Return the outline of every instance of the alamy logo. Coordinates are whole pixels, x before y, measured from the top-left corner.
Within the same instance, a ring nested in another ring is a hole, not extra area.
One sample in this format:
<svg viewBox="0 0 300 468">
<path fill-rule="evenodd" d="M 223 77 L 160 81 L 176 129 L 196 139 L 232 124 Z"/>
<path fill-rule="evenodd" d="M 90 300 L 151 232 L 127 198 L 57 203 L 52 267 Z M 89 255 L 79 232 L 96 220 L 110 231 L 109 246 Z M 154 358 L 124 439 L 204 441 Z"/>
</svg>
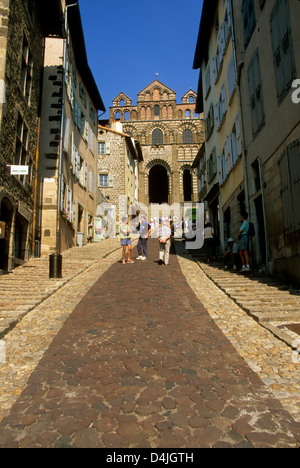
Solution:
<svg viewBox="0 0 300 468">
<path fill-rule="evenodd" d="M 103 238 L 114 238 L 117 234 L 117 211 L 119 214 L 119 219 L 130 216 L 132 226 L 137 225 L 140 220 L 140 215 L 144 214 L 149 221 L 157 219 L 159 223 L 163 219 L 172 220 L 175 229 L 174 234 L 174 238 L 182 238 L 183 235 L 186 240 L 186 249 L 199 249 L 203 246 L 204 240 L 204 203 L 183 203 L 185 204 L 175 203 L 169 206 L 167 203 L 159 204 L 151 204 L 147 206 L 141 203 L 136 204 L 139 206 L 131 205 L 128 211 L 127 204 L 127 198 L 123 196 L 119 196 L 119 209 L 114 205 L 107 202 L 101 203 L 97 208 L 97 221 L 99 218 L 99 222 L 95 228 L 98 231 L 102 233 Z M 151 237 L 158 237 L 158 230 L 151 230 Z"/>
<path fill-rule="evenodd" d="M 300 79 L 295 79 L 292 84 L 292 88 L 295 88 L 295 91 L 293 91 L 292 96 L 292 102 L 295 104 L 299 104 L 300 102 Z"/>
</svg>

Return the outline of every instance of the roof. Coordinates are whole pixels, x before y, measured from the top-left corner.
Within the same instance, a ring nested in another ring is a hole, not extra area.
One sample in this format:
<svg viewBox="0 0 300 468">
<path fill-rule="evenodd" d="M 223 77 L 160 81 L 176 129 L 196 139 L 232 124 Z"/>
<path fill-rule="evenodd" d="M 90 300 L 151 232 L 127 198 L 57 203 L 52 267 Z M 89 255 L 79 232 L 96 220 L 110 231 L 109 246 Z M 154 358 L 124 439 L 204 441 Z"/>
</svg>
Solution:
<svg viewBox="0 0 300 468">
<path fill-rule="evenodd" d="M 143 161 L 143 157 L 141 147 L 139 141 L 133 138 L 129 135 L 125 133 L 106 127 L 99 125 L 98 124 L 98 128 L 121 136 L 124 137 L 134 157 L 135 160 L 136 158 L 139 162 Z"/>
<path fill-rule="evenodd" d="M 46 37 L 51 35 L 52 36 L 63 37 L 63 29 L 64 22 L 63 17 L 63 13 L 61 0 L 43 0 L 43 2 L 36 2 L 39 20 L 41 25 L 44 36 Z"/>
<path fill-rule="evenodd" d="M 214 22 L 216 7 L 217 9 L 218 0 L 204 0 L 203 5 L 200 23 L 198 37 L 195 52 L 193 67 L 193 69 L 197 69 L 201 67 L 202 61 L 206 58 L 208 54 L 208 46 L 209 40 L 211 33 L 211 29 Z"/>
<path fill-rule="evenodd" d="M 154 83 L 156 85 L 162 86 L 173 93 L 175 94 L 177 93 L 170 88 L 158 80 L 156 79 L 148 85 L 139 92 L 138 94 L 140 94 L 147 90 L 149 88 L 153 88 Z"/>
<path fill-rule="evenodd" d="M 196 156 L 192 165 L 192 168 L 196 168 L 198 166 L 201 159 L 205 152 L 205 142 L 203 142 Z"/>
<path fill-rule="evenodd" d="M 77 69 L 84 83 L 94 105 L 99 110 L 105 112 L 106 110 L 93 75 L 89 66 L 87 56 L 80 12 L 79 3 L 78 3 L 68 9 L 68 22 L 73 46 L 73 50 Z M 74 0 L 67 0 L 66 3 L 70 6 L 74 4 Z"/>
</svg>

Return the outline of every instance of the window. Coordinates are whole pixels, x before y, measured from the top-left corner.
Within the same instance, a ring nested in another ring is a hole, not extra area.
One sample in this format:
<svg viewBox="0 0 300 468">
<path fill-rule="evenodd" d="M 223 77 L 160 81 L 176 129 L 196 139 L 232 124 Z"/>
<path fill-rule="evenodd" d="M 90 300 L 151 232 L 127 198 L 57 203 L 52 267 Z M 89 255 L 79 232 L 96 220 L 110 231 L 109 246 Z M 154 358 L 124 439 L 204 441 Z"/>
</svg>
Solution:
<svg viewBox="0 0 300 468">
<path fill-rule="evenodd" d="M 254 31 L 255 27 L 256 20 L 255 17 L 255 13 L 254 0 L 245 0 L 243 1 L 242 10 L 244 29 L 244 45 L 246 49 L 248 45 Z"/>
<path fill-rule="evenodd" d="M 250 101 L 250 106 L 252 121 L 252 128 L 254 137 L 261 129 L 265 123 L 265 119 L 263 97 L 262 83 L 261 76 L 259 56 L 257 48 L 251 60 L 248 70 L 248 81 Z"/>
<path fill-rule="evenodd" d="M 186 128 L 183 132 L 183 137 L 182 135 L 183 141 L 183 143 L 193 143 L 193 135 L 191 130 L 187 129 Z"/>
<path fill-rule="evenodd" d="M 226 88 L 225 83 L 223 83 L 220 94 L 219 99 L 215 106 L 215 116 L 216 126 L 218 130 L 221 126 L 227 111 L 227 110 Z"/>
<path fill-rule="evenodd" d="M 214 147 L 213 151 L 210 156 L 207 162 L 207 166 L 208 182 L 212 182 L 211 181 L 216 174 L 217 172 L 217 163 L 216 148 Z"/>
<path fill-rule="evenodd" d="M 17 165 L 26 165 L 27 161 L 27 157 L 28 145 L 29 136 L 28 129 L 23 120 L 22 116 L 19 113 L 18 117 L 17 126 L 16 147 L 15 156 L 15 160 L 14 164 Z M 26 176 L 22 175 L 23 176 L 19 176 L 21 181 L 24 183 L 25 179 Z"/>
<path fill-rule="evenodd" d="M 214 107 L 212 103 L 211 103 L 207 117 L 205 120 L 205 133 L 206 141 L 208 140 L 213 130 L 214 126 Z"/>
<path fill-rule="evenodd" d="M 207 98 L 208 95 L 211 88 L 211 77 L 210 68 L 210 64 L 208 64 L 205 77 L 205 90 L 206 92 L 205 97 Z"/>
<path fill-rule="evenodd" d="M 21 69 L 20 88 L 24 96 L 27 103 L 30 104 L 30 99 L 32 84 L 32 73 L 33 61 L 31 52 L 26 38 L 24 37 L 23 41 L 22 62 Z"/>
<path fill-rule="evenodd" d="M 291 31 L 289 5 L 287 0 L 278 0 L 273 10 L 270 22 L 273 56 L 278 104 L 280 104 L 289 92 L 292 82 L 296 77 L 296 71 L 293 46 Z"/>
<path fill-rule="evenodd" d="M 100 187 L 108 187 L 108 174 L 100 174 L 99 177 L 99 181 Z"/>
<path fill-rule="evenodd" d="M 81 82 L 79 82 L 79 95 L 85 108 L 87 108 L 87 95 Z"/>
<path fill-rule="evenodd" d="M 89 194 L 91 195 L 95 194 L 93 193 L 94 191 L 94 173 L 90 168 L 89 173 Z"/>
<path fill-rule="evenodd" d="M 283 207 L 284 228 L 286 233 L 293 232 L 300 229 L 300 212 L 299 208 L 300 204 L 300 153 L 299 140 L 296 140 L 288 146 L 280 158 L 278 162 L 280 168 L 281 178 L 281 191 Z"/>
<path fill-rule="evenodd" d="M 160 114 L 160 109 L 159 105 L 155 105 L 154 108 L 154 116 L 159 116 Z"/>
<path fill-rule="evenodd" d="M 163 134 L 162 130 L 157 128 L 157 129 L 154 130 L 152 134 L 152 144 L 155 145 L 163 144 Z"/>
<path fill-rule="evenodd" d="M 105 154 L 105 143 L 103 142 L 98 142 L 98 155 L 103 154 Z"/>
</svg>

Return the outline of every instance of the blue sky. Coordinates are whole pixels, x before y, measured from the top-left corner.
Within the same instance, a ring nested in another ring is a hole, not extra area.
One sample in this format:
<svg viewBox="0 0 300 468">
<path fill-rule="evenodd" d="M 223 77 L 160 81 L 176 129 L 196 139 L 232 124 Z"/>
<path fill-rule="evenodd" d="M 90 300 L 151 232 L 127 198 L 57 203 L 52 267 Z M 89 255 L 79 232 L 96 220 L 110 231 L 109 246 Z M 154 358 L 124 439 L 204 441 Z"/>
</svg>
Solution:
<svg viewBox="0 0 300 468">
<path fill-rule="evenodd" d="M 199 71 L 192 68 L 202 8 L 202 0 L 153 0 L 149 2 L 144 0 L 114 0 L 110 2 L 99 0 L 79 0 L 81 14 L 87 53 L 88 61 L 107 111 L 101 118 L 109 117 L 109 108 L 112 104 L 112 100 L 122 91 L 130 97 L 136 105 L 137 93 L 153 81 L 158 73 L 157 79 L 176 92 L 177 102 L 181 102 L 181 97 L 191 88 L 197 92 Z"/>
</svg>

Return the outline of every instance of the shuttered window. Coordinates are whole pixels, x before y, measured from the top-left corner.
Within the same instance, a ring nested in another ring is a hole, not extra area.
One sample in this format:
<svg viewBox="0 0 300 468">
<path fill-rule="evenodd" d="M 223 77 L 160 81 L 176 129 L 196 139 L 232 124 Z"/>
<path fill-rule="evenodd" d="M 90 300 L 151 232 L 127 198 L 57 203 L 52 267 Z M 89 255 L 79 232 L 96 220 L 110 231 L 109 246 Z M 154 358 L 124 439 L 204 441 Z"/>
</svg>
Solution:
<svg viewBox="0 0 300 468">
<path fill-rule="evenodd" d="M 257 48 L 251 60 L 248 70 L 248 80 L 250 103 L 250 107 L 252 120 L 252 124 L 253 136 L 257 134 L 265 124 L 265 118 L 263 96 L 261 73 L 259 57 L 258 49 Z"/>
<path fill-rule="evenodd" d="M 278 103 L 279 105 L 286 96 L 290 90 L 292 82 L 296 77 L 296 71 L 294 54 L 290 20 L 289 4 L 287 0 L 278 0 L 276 3 L 272 13 L 270 23 L 274 66 Z"/>
<path fill-rule="evenodd" d="M 255 18 L 255 11 L 254 0 L 245 0 L 243 1 L 242 10 L 243 19 L 244 31 L 244 45 L 246 49 L 252 36 L 255 26 L 256 19 Z"/>
<path fill-rule="evenodd" d="M 300 229 L 300 154 L 299 140 L 296 140 L 287 147 L 278 162 L 280 168 L 281 178 L 281 192 L 283 207 L 284 228 L 286 233 L 293 232 Z"/>
</svg>

